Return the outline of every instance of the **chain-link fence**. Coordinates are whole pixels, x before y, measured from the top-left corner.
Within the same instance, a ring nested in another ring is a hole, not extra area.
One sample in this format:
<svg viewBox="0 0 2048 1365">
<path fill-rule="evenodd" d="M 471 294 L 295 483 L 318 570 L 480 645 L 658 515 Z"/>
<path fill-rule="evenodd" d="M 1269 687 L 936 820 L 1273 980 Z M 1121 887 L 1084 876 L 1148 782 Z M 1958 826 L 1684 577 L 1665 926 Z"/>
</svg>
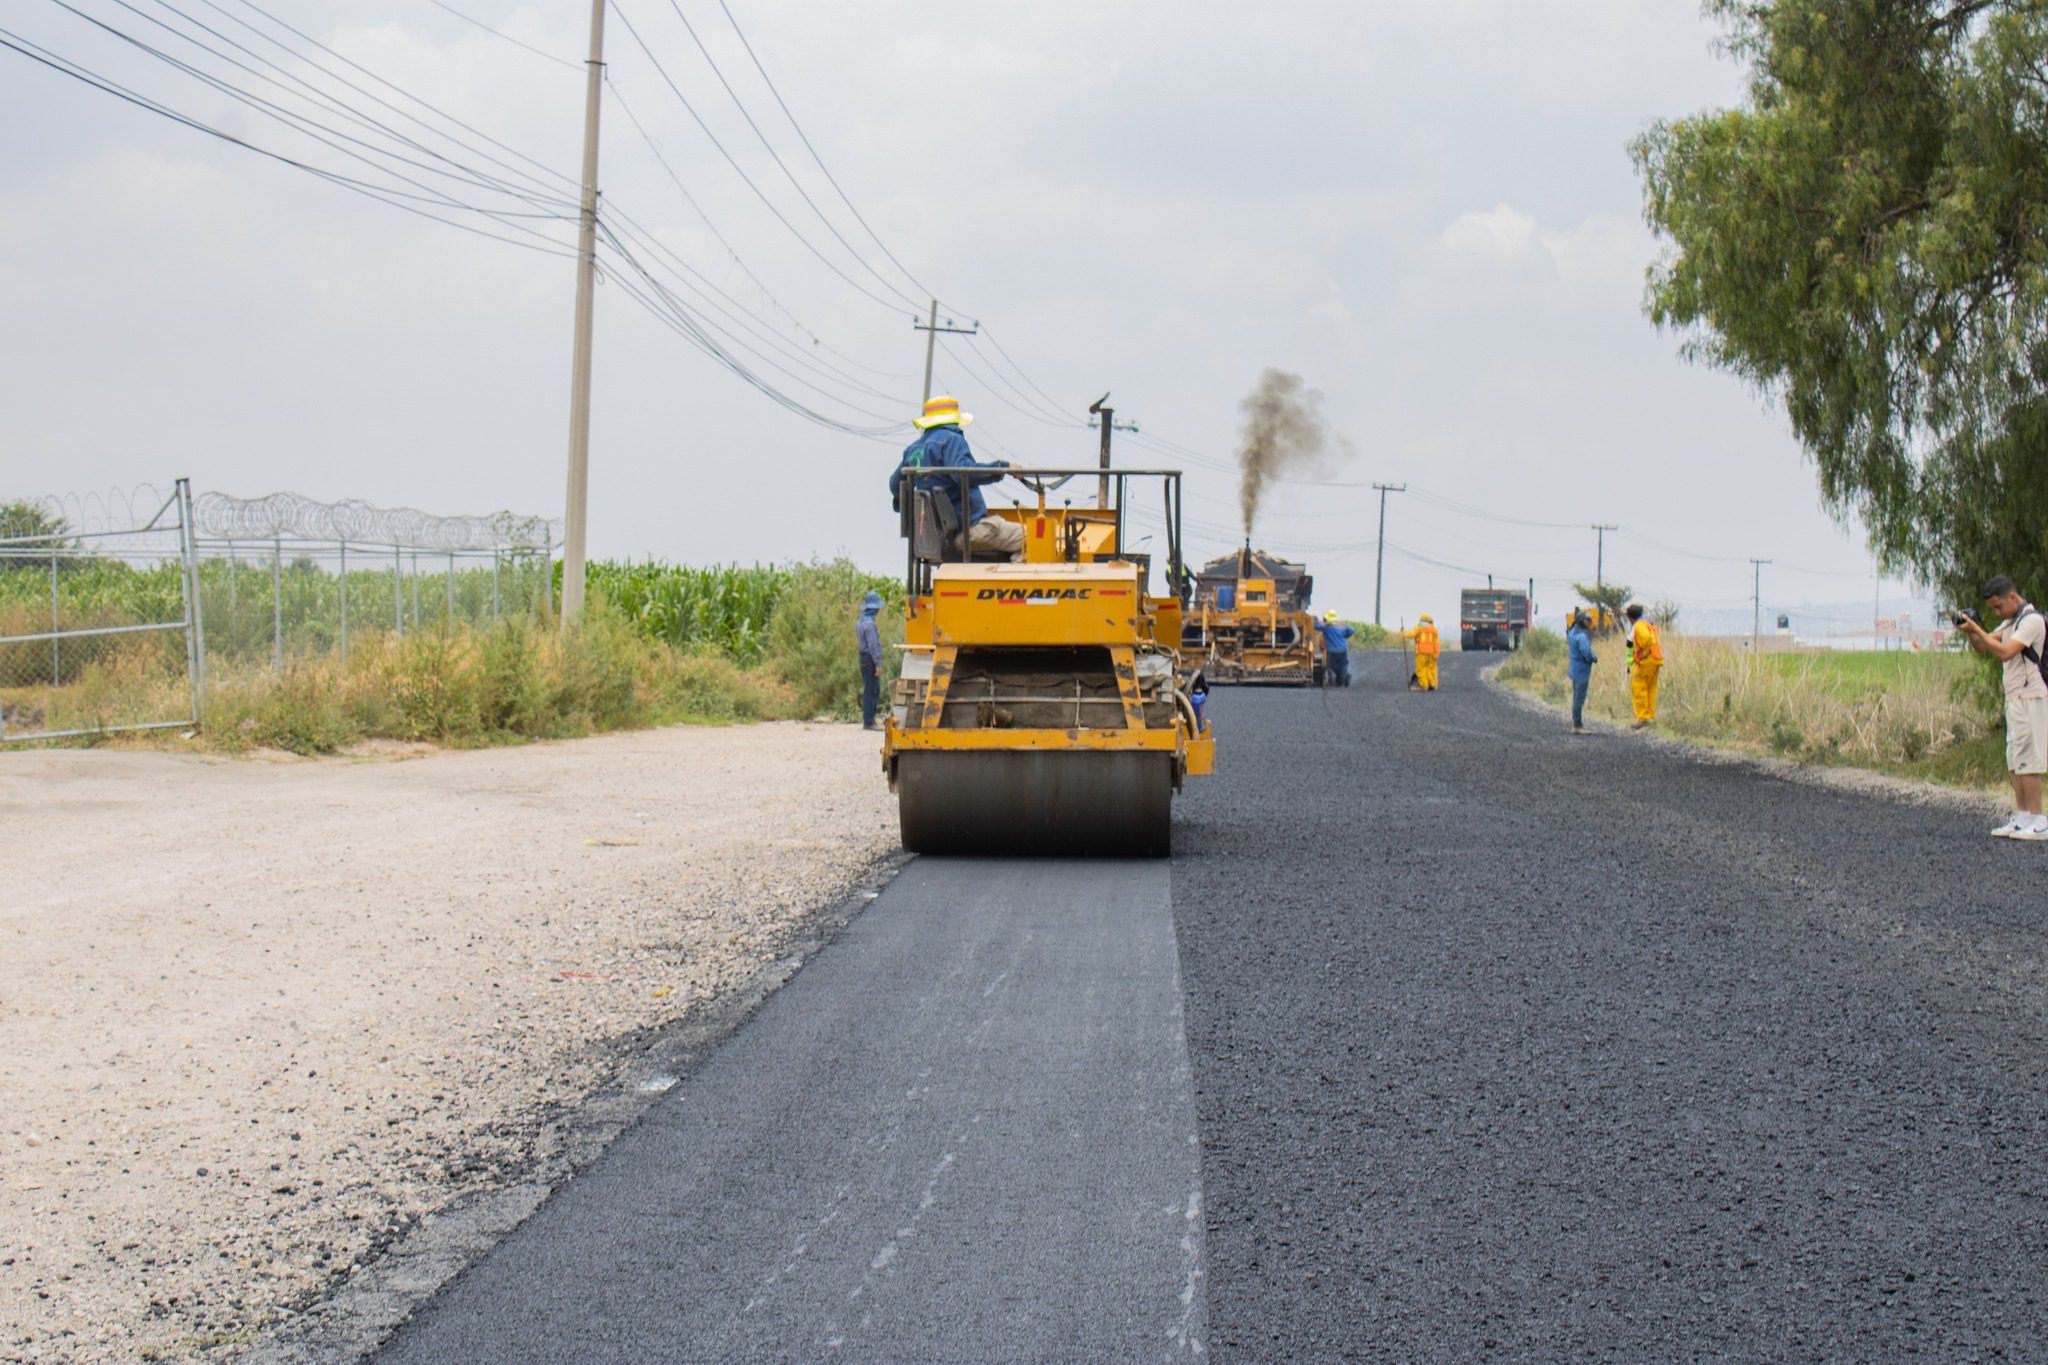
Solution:
<svg viewBox="0 0 2048 1365">
<path fill-rule="evenodd" d="M 0 741 L 194 725 L 200 713 L 200 628 L 193 610 L 196 563 L 189 487 L 180 479 L 172 492 L 153 503 L 124 501 L 119 512 L 74 522 L 53 500 L 1 507 L 0 540 Z"/>
<path fill-rule="evenodd" d="M 545 519 L 515 515 L 444 517 L 352 501 L 325 503 L 286 493 L 253 500 L 189 492 L 184 480 L 154 508 L 149 497 L 69 497 L 0 505 L 0 738 L 15 740 L 198 723 L 203 717 L 208 680 L 266 668 L 281 674 L 293 658 L 339 655 L 343 662 L 369 636 L 482 625 L 509 615 L 547 615 L 553 608 L 553 551 L 559 527 Z"/>
<path fill-rule="evenodd" d="M 322 503 L 287 493 L 251 500 L 206 493 L 195 500 L 201 615 L 207 632 L 208 660 L 236 666 L 267 659 L 279 673 L 292 656 L 335 650 L 346 659 L 353 641 L 382 630 L 397 633 L 487 623 L 508 614 L 544 614 L 552 609 L 552 553 L 557 527 L 544 519 L 514 515 L 437 517 L 411 509 L 382 509 L 358 502 Z"/>
</svg>

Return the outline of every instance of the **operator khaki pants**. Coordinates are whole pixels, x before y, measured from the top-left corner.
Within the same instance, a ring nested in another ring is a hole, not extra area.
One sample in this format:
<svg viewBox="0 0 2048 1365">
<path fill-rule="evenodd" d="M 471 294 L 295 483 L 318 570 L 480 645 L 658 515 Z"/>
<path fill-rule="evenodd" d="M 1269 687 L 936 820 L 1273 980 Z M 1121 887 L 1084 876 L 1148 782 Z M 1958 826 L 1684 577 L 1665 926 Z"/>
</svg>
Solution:
<svg viewBox="0 0 2048 1365">
<path fill-rule="evenodd" d="M 1007 553 L 1013 561 L 1021 559 L 1024 539 L 1021 525 L 1013 521 L 990 517 L 976 522 L 971 529 L 969 541 L 971 551 L 981 553 Z"/>
</svg>

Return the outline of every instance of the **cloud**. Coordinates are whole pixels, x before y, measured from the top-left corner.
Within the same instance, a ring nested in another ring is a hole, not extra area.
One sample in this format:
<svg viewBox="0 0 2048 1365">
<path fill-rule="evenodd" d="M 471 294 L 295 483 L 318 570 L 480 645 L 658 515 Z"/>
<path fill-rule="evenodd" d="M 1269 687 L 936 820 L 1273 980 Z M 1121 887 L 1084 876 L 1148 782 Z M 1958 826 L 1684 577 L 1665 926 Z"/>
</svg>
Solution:
<svg viewBox="0 0 2048 1365">
<path fill-rule="evenodd" d="M 1610 213 L 1594 213 L 1569 230 L 1546 229 L 1531 215 L 1503 202 L 1489 210 L 1462 212 L 1438 233 L 1437 246 L 1451 257 L 1510 272 L 1535 275 L 1602 291 L 1640 288 L 1644 272 L 1656 249 L 1653 235 L 1638 219 Z"/>
</svg>

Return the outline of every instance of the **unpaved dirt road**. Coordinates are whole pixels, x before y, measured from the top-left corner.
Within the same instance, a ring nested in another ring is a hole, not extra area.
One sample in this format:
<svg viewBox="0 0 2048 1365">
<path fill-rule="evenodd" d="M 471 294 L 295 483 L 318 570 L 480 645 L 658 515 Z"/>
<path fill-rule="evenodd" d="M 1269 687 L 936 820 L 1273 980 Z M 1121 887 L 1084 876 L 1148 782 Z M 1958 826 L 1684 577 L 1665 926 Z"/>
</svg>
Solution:
<svg viewBox="0 0 2048 1365">
<path fill-rule="evenodd" d="M 1216 691 L 1221 772 L 1179 802 L 1172 861 L 1121 864 L 920 859 L 629 1134 L 397 1333 L 379 1365 L 758 1360 L 1307 1361 L 2042 1360 L 2048 1336 L 2048 847 L 1989 840 L 1990 813 L 1811 784 L 1612 733 L 1588 740 L 1481 684 L 1482 659 L 1448 656 L 1440 694 L 1402 692 L 1398 656 L 1364 656 L 1348 692 Z"/>
<path fill-rule="evenodd" d="M 669 729 L 565 743 L 373 761 L 262 762 L 140 752 L 0 752 L 0 1058 L 0 1359 L 86 1361 L 221 1355 L 319 1290 L 345 1282 L 376 1249 L 452 1198 L 501 1185 L 546 1156 L 546 1117 L 607 1081 L 633 1038 L 686 1017 L 776 959 L 808 916 L 858 884 L 895 845 L 893 807 L 877 771 L 875 737 L 848 726 L 772 725 L 729 729 Z"/>
</svg>

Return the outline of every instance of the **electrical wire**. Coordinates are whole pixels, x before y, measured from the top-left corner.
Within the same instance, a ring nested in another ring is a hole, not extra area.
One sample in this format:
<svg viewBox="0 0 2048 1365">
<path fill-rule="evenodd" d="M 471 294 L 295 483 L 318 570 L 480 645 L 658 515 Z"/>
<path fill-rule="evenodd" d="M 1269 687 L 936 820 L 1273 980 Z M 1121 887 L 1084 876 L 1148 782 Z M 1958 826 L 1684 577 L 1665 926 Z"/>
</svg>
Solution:
<svg viewBox="0 0 2048 1365">
<path fill-rule="evenodd" d="M 493 36 L 551 62 L 581 73 L 586 65 L 553 54 L 481 22 L 442 0 L 427 0 L 434 6 Z"/>
<path fill-rule="evenodd" d="M 679 0 L 669 0 L 670 6 L 739 112 L 773 162 L 835 240 L 881 285 L 892 292 L 906 305 L 916 307 L 920 302 L 904 292 L 883 276 L 852 245 L 817 205 L 780 156 L 738 94 L 682 9 Z"/>
<path fill-rule="evenodd" d="M 346 107 L 338 107 L 320 91 L 307 86 L 322 105 L 366 130 L 379 131 L 442 162 L 442 166 L 426 163 L 369 142 L 265 98 L 176 57 L 61 0 L 51 0 L 54 5 L 223 94 L 363 164 L 423 191 L 424 201 L 463 208 L 505 220 L 524 218 L 564 219 L 575 205 L 557 196 L 538 197 L 457 163 Z M 381 163 L 383 157 L 427 174 L 451 179 L 468 188 L 503 193 L 543 212 L 532 213 L 494 209 L 462 203 L 447 193 Z M 282 82 L 139 9 L 125 0 L 111 2 L 218 60 L 282 90 L 288 90 Z M 283 70 L 162 0 L 162 7 L 275 69 Z M 397 190 L 388 190 L 403 197 L 414 197 Z"/>
<path fill-rule="evenodd" d="M 918 378 L 915 373 L 884 370 L 864 363 L 833 347 L 776 297 L 713 222 L 676 172 L 657 142 L 633 110 L 617 84 L 607 74 L 606 83 L 618 105 L 677 191 L 733 262 L 758 289 L 763 299 L 789 320 L 792 326 L 815 346 L 860 369 L 883 378 L 908 380 Z M 612 204 L 608 211 L 614 219 L 632 220 Z M 738 302 L 719 289 L 720 294 L 739 307 Z M 717 288 L 706 278 L 707 287 Z"/>
<path fill-rule="evenodd" d="M 406 201 L 387 188 L 350 177 L 281 153 L 220 129 L 135 91 L 55 53 L 10 30 L 0 28 L 0 45 L 77 81 L 185 127 L 412 214 L 486 238 L 525 249 L 574 258 L 574 250 L 509 237 L 435 213 Z"/>
<path fill-rule="evenodd" d="M 629 17 L 615 0 L 611 0 L 611 10 L 618 16 L 635 43 L 676 98 L 721 156 L 783 227 L 829 270 L 857 292 L 894 313 L 901 311 L 902 303 L 879 295 L 849 275 L 789 220 L 738 162 L 710 128 L 643 38 Z"/>
<path fill-rule="evenodd" d="M 935 298 L 937 293 L 921 282 L 891 251 L 860 212 L 823 160 L 784 99 L 755 52 L 754 48 L 724 0 L 719 0 L 720 6 L 761 78 L 814 162 L 846 207 L 884 256 L 925 296 Z"/>
<path fill-rule="evenodd" d="M 677 299 L 606 225 L 600 224 L 600 232 L 616 258 L 625 265 L 633 279 L 613 273 L 614 282 L 658 319 L 751 386 L 791 412 L 828 429 L 880 441 L 900 432 L 901 420 L 857 408 L 853 410 L 877 419 L 879 426 L 863 426 L 841 420 L 816 409 L 768 382 L 721 344 L 696 315 Z"/>
</svg>

